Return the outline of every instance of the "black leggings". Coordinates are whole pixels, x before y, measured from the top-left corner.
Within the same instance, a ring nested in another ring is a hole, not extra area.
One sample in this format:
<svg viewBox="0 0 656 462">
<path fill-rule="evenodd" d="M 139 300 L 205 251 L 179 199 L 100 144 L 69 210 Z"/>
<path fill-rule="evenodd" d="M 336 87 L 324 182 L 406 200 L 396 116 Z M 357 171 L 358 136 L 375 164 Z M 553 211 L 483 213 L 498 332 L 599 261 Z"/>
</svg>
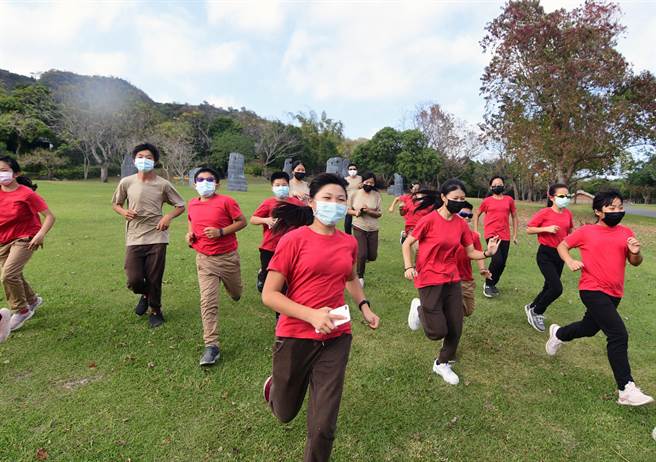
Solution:
<svg viewBox="0 0 656 462">
<path fill-rule="evenodd" d="M 532 304 L 535 313 L 543 315 L 549 305 L 559 298 L 563 291 L 563 287 L 561 281 L 561 276 L 564 264 L 555 248 L 543 245 L 540 245 L 537 253 L 536 260 L 539 268 L 544 277 L 545 282 L 541 292 L 537 295 Z"/>
<path fill-rule="evenodd" d="M 267 276 L 268 272 L 268 266 L 274 254 L 274 252 L 267 250 L 261 249 L 259 250 L 260 254 L 261 269 L 258 275 L 258 279 L 263 286 Z"/>
<path fill-rule="evenodd" d="M 486 280 L 486 285 L 492 285 L 496 286 L 500 279 L 503 273 L 505 268 L 510 246 L 510 241 L 503 240 L 499 242 L 499 246 L 496 254 L 492 256 L 491 261 L 489 266 L 489 270 L 492 274 L 492 278 Z M 489 243 L 489 238 L 485 240 Z"/>
<path fill-rule="evenodd" d="M 344 228 L 345 232 L 350 235 L 352 234 L 352 226 L 353 216 L 348 214 L 345 217 Z"/>
<path fill-rule="evenodd" d="M 607 353 L 609 362 L 619 389 L 623 390 L 627 383 L 633 381 L 628 356 L 628 333 L 617 308 L 622 298 L 613 297 L 602 292 L 580 290 L 580 297 L 586 307 L 586 311 L 582 320 L 560 328 L 556 333 L 557 338 L 563 341 L 569 341 L 583 337 L 592 337 L 601 329 L 607 338 Z"/>
</svg>

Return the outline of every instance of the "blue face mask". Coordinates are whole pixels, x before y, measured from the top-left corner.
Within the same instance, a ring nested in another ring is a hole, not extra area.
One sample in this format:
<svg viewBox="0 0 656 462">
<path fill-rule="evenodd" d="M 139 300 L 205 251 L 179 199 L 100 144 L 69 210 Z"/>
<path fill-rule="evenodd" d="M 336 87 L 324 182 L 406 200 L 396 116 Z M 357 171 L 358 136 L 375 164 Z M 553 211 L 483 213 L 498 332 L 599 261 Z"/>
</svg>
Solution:
<svg viewBox="0 0 656 462">
<path fill-rule="evenodd" d="M 154 169 L 155 163 L 153 160 L 145 158 L 136 158 L 134 162 L 135 165 L 138 171 L 146 172 L 150 172 Z"/>
<path fill-rule="evenodd" d="M 556 197 L 554 200 L 555 204 L 560 208 L 566 208 L 568 207 L 570 203 L 570 199 L 566 197 L 564 198 Z"/>
<path fill-rule="evenodd" d="M 272 189 L 273 193 L 277 198 L 282 199 L 289 197 L 289 187 L 287 186 L 273 186 Z"/>
<path fill-rule="evenodd" d="M 195 187 L 199 195 L 205 197 L 211 196 L 215 192 L 216 188 L 216 183 L 213 181 L 204 180 L 206 181 L 196 183 Z"/>
<path fill-rule="evenodd" d="M 334 226 L 346 216 L 347 209 L 346 205 L 335 203 L 337 202 L 316 201 L 316 206 L 315 217 L 322 223 L 327 226 Z"/>
</svg>

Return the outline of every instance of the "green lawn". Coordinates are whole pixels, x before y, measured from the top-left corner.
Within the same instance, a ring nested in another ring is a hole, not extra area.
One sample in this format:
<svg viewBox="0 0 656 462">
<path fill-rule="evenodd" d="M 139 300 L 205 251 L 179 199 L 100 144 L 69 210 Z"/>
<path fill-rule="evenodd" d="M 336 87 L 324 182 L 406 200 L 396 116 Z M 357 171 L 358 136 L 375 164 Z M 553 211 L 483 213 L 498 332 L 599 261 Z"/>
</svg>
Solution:
<svg viewBox="0 0 656 462">
<path fill-rule="evenodd" d="M 46 301 L 34 318 L 0 346 L 0 461 L 32 461 L 45 451 L 51 461 L 300 461 L 305 437 L 305 412 L 289 425 L 280 425 L 261 399 L 261 384 L 270 371 L 274 314 L 262 305 L 255 287 L 261 229 L 251 226 L 239 234 L 245 295 L 237 304 L 221 293 L 222 360 L 215 368 L 202 370 L 197 363 L 203 348 L 193 250 L 184 245 L 185 218 L 177 219 L 172 228 L 164 291 L 165 326 L 153 331 L 132 310 L 138 298 L 125 289 L 123 220 L 110 209 L 113 184 L 41 182 L 39 190 L 59 218 L 43 249 L 34 256 L 26 275 Z M 455 370 L 462 378 L 459 387 L 448 386 L 430 371 L 439 344 L 406 327 L 408 304 L 417 291 L 404 279 L 398 237 L 403 222 L 397 215 L 382 217 L 380 260 L 368 266 L 366 291 L 382 321 L 380 331 L 372 332 L 358 322 L 354 323 L 354 339 L 333 454 L 335 461 L 656 461 L 656 442 L 649 436 L 656 423 L 656 407 L 631 409 L 615 404 L 614 383 L 605 355 L 603 335 L 564 346 L 556 359 L 545 356 L 544 338 L 527 325 L 522 306 L 541 288 L 542 280 L 534 261 L 537 242 L 522 233 L 519 246 L 512 246 L 508 268 L 499 286 L 503 296 L 490 301 L 477 292 L 477 311 L 467 320 Z M 627 269 L 627 295 L 620 308 L 630 331 L 630 357 L 638 386 L 656 395 L 656 317 L 654 310 L 656 272 L 654 219 L 630 216 L 625 219 L 643 241 L 645 260 L 643 267 Z M 584 310 L 575 287 L 579 276 L 565 272 L 565 293 L 547 312 L 548 320 L 563 324 L 580 318 Z M 270 191 L 262 181 L 245 193 L 233 194 L 248 216 Z M 539 205 L 519 203 L 522 226 Z M 578 219 L 590 219 L 586 208 L 576 208 Z M 189 199 L 195 192 L 183 185 L 179 189 Z"/>
</svg>

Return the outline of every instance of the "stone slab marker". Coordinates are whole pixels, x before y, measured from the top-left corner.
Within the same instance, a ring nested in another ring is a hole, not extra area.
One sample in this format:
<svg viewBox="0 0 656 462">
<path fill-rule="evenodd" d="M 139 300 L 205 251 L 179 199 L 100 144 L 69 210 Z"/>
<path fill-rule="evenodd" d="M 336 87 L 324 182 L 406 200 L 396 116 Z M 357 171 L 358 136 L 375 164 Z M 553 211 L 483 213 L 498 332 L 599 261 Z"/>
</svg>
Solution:
<svg viewBox="0 0 656 462">
<path fill-rule="evenodd" d="M 199 172 L 200 168 L 201 167 L 198 167 L 191 169 L 188 174 L 188 177 L 189 185 L 191 188 L 195 188 L 194 178 L 198 170 Z"/>
<path fill-rule="evenodd" d="M 343 162 L 344 160 L 340 157 L 334 157 L 328 159 L 326 163 L 326 173 L 330 173 L 335 174 L 342 176 L 343 168 Z"/>
<path fill-rule="evenodd" d="M 284 162 L 283 172 L 287 173 L 290 177 L 291 179 L 292 173 L 292 169 L 293 159 L 291 158 L 286 158 Z"/>
<path fill-rule="evenodd" d="M 244 172 L 244 156 L 236 152 L 232 152 L 229 157 L 228 170 L 228 191 L 238 191 L 247 192 L 247 183 Z"/>
<path fill-rule="evenodd" d="M 123 178 L 136 174 L 138 171 L 134 164 L 134 160 L 131 153 L 125 153 L 121 166 L 121 178 Z"/>
<path fill-rule="evenodd" d="M 404 193 L 404 189 L 403 178 L 400 174 L 396 173 L 394 175 L 394 182 L 387 190 L 388 194 L 393 195 L 398 197 Z"/>
</svg>

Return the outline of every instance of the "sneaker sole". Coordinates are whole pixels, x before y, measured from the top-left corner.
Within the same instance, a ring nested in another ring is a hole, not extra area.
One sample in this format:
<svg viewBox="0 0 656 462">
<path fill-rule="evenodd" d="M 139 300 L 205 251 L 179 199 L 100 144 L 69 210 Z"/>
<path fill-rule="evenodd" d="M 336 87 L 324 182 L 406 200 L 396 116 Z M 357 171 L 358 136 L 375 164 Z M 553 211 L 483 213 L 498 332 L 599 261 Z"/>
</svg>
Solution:
<svg viewBox="0 0 656 462">
<path fill-rule="evenodd" d="M 264 382 L 262 391 L 264 400 L 268 403 L 270 403 L 270 383 L 272 380 L 272 376 L 269 376 Z M 267 395 L 267 388 L 269 384 L 269 395 L 268 397 Z"/>
<path fill-rule="evenodd" d="M 555 337 L 555 331 L 552 335 L 552 328 L 550 327 L 554 326 L 556 331 L 561 327 L 554 324 L 551 324 L 553 325 L 549 327 L 549 338 L 545 345 L 545 350 L 548 355 L 552 357 L 556 357 L 557 351 L 553 354 L 549 351 L 548 347 L 549 343 L 550 342 L 552 337 Z"/>
<path fill-rule="evenodd" d="M 647 401 L 643 403 L 638 403 L 624 402 L 619 399 L 617 401 L 618 404 L 621 405 L 627 406 L 636 407 L 642 406 L 650 404 L 654 402 L 654 401 L 653 397 L 652 399 Z"/>
<path fill-rule="evenodd" d="M 11 332 L 18 330 L 22 327 L 25 323 L 26 322 L 31 319 L 35 312 L 29 311 L 29 316 L 27 317 L 19 324 L 10 329 Z"/>
<path fill-rule="evenodd" d="M 37 297 L 37 301 L 35 302 L 34 306 L 30 307 L 30 312 L 31 310 L 34 314 L 38 308 L 43 305 L 44 301 L 43 298 L 39 297 Z"/>
<path fill-rule="evenodd" d="M 211 362 L 206 362 L 200 361 L 199 364 L 201 366 L 210 366 L 216 364 L 218 357 L 213 361 Z"/>
<path fill-rule="evenodd" d="M 432 371 L 446 383 L 450 385 L 455 386 L 459 384 L 459 379 L 458 382 L 453 383 L 446 380 L 443 375 L 442 375 L 437 371 L 435 366 L 434 365 Z"/>
<path fill-rule="evenodd" d="M 412 314 L 414 305 L 411 302 L 411 306 L 410 311 L 408 317 L 408 327 L 413 331 L 417 331 L 421 326 L 421 322 L 418 316 L 418 309 L 420 305 L 421 304 L 417 305 L 417 318 L 418 322 L 415 328 L 413 325 L 412 320 Z"/>
<path fill-rule="evenodd" d="M 490 295 L 486 293 L 485 288 L 484 286 L 483 288 L 483 293 L 484 297 L 489 298 L 494 298 L 494 295 Z"/>
<path fill-rule="evenodd" d="M 526 306 L 524 307 L 527 318 L 529 325 L 537 331 L 544 334 L 545 330 L 540 330 L 533 322 L 532 317 L 530 314 L 530 309 Z"/>
</svg>

